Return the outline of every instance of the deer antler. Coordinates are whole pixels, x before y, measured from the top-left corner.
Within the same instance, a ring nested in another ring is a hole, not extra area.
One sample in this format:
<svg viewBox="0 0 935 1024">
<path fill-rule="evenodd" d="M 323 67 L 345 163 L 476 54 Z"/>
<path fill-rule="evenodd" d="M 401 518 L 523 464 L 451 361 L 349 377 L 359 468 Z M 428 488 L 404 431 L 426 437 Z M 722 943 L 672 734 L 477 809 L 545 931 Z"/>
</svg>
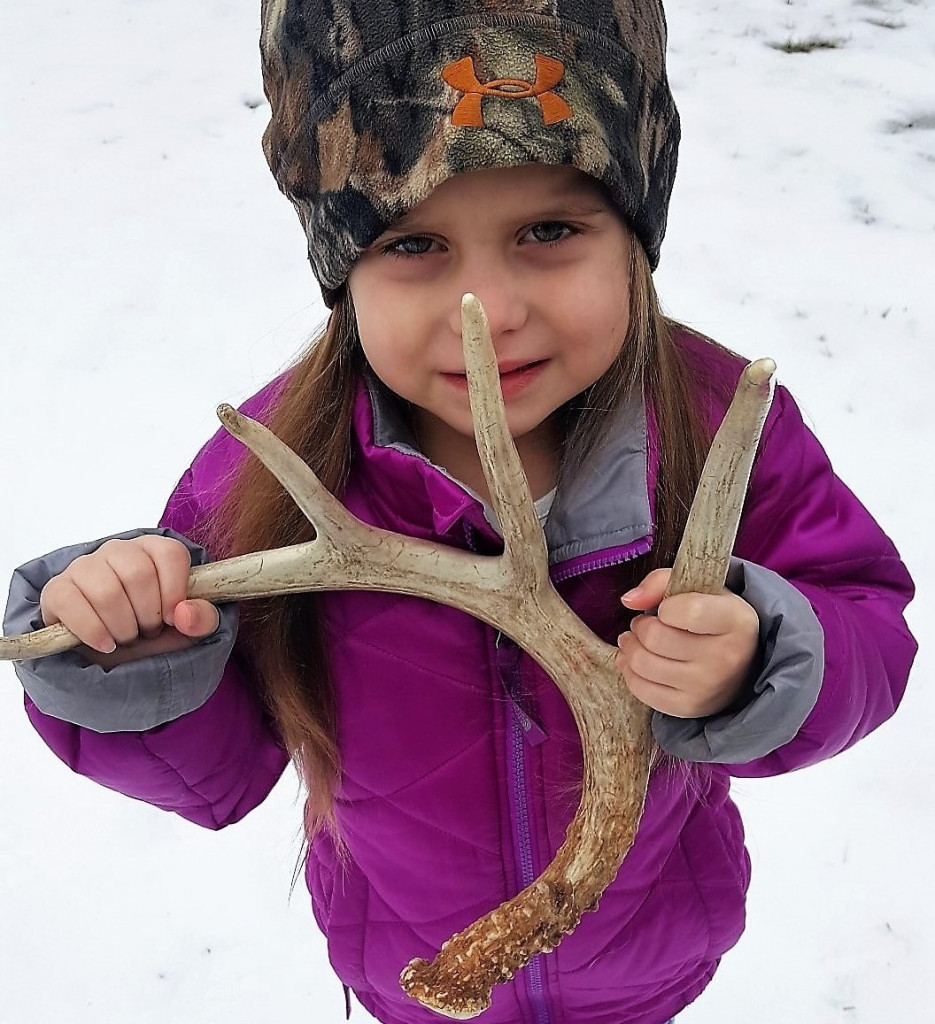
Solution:
<svg viewBox="0 0 935 1024">
<path fill-rule="evenodd" d="M 594 909 L 634 840 L 642 811 L 653 752 L 649 709 L 632 697 L 614 665 L 617 649 L 596 637 L 558 596 L 549 579 L 546 546 L 519 457 L 507 427 L 494 350 L 479 300 L 467 294 L 462 301 L 463 346 L 478 451 L 505 543 L 502 556 L 480 556 L 370 527 L 357 520 L 324 488 L 303 461 L 262 426 L 224 405 L 217 411 L 226 428 L 251 449 L 284 486 L 316 528 L 315 540 L 281 549 L 244 555 L 192 569 L 188 596 L 223 601 L 324 589 L 363 589 L 412 594 L 457 607 L 503 631 L 535 658 L 560 688 L 574 715 L 585 756 L 581 802 L 555 859 L 532 885 L 445 943 L 434 961 L 414 960 L 402 971 L 400 982 L 407 993 L 441 1014 L 465 1020 L 488 1007 L 491 989 L 574 930 L 583 912 Z M 761 360 L 746 369 L 736 397 L 714 441 L 699 489 L 705 511 L 691 515 L 668 592 L 719 590 L 723 583 L 753 456 L 771 396 L 772 360 Z M 35 658 L 76 647 L 79 641 L 59 625 L 23 637 L 0 638 L 0 660 Z"/>
</svg>

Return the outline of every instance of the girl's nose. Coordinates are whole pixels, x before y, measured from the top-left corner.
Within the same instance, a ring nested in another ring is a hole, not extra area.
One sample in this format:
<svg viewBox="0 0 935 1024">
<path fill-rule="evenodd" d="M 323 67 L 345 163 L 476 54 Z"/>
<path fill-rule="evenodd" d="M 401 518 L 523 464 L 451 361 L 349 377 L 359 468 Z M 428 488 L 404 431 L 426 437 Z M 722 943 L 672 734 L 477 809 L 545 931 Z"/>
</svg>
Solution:
<svg viewBox="0 0 935 1024">
<path fill-rule="evenodd" d="M 460 280 L 456 301 L 452 304 L 451 325 L 456 337 L 461 337 L 461 299 L 464 294 L 470 292 L 478 298 L 484 307 L 494 345 L 498 345 L 498 340 L 508 333 L 522 328 L 528 318 L 529 308 L 527 299 L 520 283 L 514 280 L 508 272 L 496 273 L 489 270 L 481 274 L 463 275 Z"/>
</svg>

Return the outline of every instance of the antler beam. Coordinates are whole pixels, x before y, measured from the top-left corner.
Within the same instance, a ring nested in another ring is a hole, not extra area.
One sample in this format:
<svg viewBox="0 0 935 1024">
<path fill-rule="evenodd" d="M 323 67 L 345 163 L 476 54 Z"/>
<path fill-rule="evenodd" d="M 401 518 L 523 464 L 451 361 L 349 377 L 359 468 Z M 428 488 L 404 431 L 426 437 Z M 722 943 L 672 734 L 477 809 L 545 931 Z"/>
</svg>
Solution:
<svg viewBox="0 0 935 1024">
<path fill-rule="evenodd" d="M 326 589 L 362 589 L 411 594 L 459 608 L 505 632 L 536 660 L 559 687 L 574 714 L 584 753 L 584 776 L 580 804 L 555 859 L 529 887 L 445 943 L 433 962 L 415 959 L 401 972 L 400 983 L 413 998 L 447 1016 L 465 1020 L 489 1007 L 491 989 L 574 930 L 583 913 L 595 908 L 634 840 L 642 812 L 653 753 L 649 710 L 631 695 L 615 666 L 616 649 L 592 633 L 560 598 L 549 580 L 547 551 L 526 478 L 507 425 L 495 355 L 482 305 L 468 294 L 462 301 L 463 346 L 478 451 L 505 543 L 502 556 L 480 556 L 370 527 L 357 520 L 323 487 L 305 463 L 261 425 L 222 405 L 217 412 L 227 429 L 253 451 L 283 485 L 315 527 L 315 540 L 290 547 L 244 555 L 192 569 L 188 594 L 217 602 Z M 772 360 L 761 360 L 746 369 L 738 393 L 714 441 L 668 592 L 719 590 L 723 584 L 754 453 L 771 398 Z M 76 647 L 77 639 L 59 625 L 23 637 L 0 638 L 0 660 L 35 658 Z"/>
</svg>

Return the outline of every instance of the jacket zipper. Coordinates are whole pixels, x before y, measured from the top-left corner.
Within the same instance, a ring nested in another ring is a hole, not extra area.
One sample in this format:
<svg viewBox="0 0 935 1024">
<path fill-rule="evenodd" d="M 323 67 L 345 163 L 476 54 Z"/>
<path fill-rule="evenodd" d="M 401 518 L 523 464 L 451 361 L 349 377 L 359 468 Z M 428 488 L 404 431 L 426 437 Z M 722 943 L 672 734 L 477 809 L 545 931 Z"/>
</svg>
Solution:
<svg viewBox="0 0 935 1024">
<path fill-rule="evenodd" d="M 583 575 L 589 572 L 634 560 L 652 549 L 653 536 L 646 536 L 619 549 L 612 555 L 605 554 L 600 551 L 594 553 L 594 557 L 590 558 L 571 568 L 565 568 L 575 559 L 568 559 L 549 568 L 549 575 L 553 584 Z M 470 523 L 464 522 L 464 530 L 467 546 L 472 551 L 477 552 L 479 548 L 476 539 L 477 531 Z"/>
<path fill-rule="evenodd" d="M 521 888 L 525 888 L 535 880 L 536 875 L 533 851 L 532 828 L 528 797 L 528 776 L 526 756 L 528 725 L 529 720 L 520 706 L 521 696 L 519 692 L 521 649 L 511 640 L 498 631 L 495 642 L 498 673 L 502 684 L 509 698 L 508 709 L 508 754 L 511 767 L 510 778 L 511 816 L 514 828 L 516 868 Z M 544 967 L 541 956 L 535 956 L 522 973 L 536 1024 L 551 1024 Z"/>
<path fill-rule="evenodd" d="M 651 537 L 647 537 L 627 547 L 622 551 L 614 555 L 601 557 L 599 554 L 594 558 L 582 563 L 571 570 L 562 569 L 562 565 L 568 563 L 560 563 L 549 572 L 553 583 L 557 583 L 586 574 L 587 572 L 620 564 L 633 560 L 648 552 L 652 547 L 653 541 Z"/>
</svg>

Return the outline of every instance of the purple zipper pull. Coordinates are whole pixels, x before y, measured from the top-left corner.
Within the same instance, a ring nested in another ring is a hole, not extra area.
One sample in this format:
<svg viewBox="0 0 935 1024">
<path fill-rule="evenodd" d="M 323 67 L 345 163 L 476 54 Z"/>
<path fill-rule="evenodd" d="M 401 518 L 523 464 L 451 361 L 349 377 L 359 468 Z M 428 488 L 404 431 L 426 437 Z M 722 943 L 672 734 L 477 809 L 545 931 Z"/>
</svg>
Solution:
<svg viewBox="0 0 935 1024">
<path fill-rule="evenodd" d="M 548 739 L 548 735 L 524 708 L 522 699 L 521 670 L 522 649 L 513 641 L 498 631 L 495 643 L 498 673 L 505 691 L 510 700 L 516 720 L 523 733 L 526 741 L 530 746 L 535 747 Z"/>
<path fill-rule="evenodd" d="M 527 715 L 520 705 L 511 697 L 512 702 L 520 725 L 523 731 L 526 742 L 532 747 L 536 747 L 549 738 L 540 725 Z"/>
</svg>

